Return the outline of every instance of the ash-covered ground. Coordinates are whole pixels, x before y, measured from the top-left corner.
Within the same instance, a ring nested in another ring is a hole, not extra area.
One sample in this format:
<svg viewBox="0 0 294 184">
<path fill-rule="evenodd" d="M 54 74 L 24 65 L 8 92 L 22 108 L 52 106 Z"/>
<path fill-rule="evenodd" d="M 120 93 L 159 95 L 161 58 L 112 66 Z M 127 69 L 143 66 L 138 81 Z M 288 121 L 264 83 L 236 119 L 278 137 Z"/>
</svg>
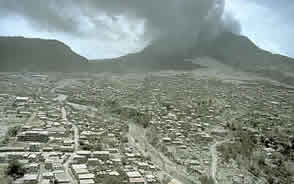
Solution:
<svg viewBox="0 0 294 184">
<path fill-rule="evenodd" d="M 179 183 L 183 184 L 202 183 L 226 184 L 245 183 L 286 183 L 293 183 L 294 169 L 294 124 L 294 87 L 234 69 L 208 58 L 199 58 L 192 61 L 202 66 L 192 71 L 166 71 L 138 73 L 123 73 L 119 74 L 107 73 L 94 74 L 80 73 L 0 73 L 0 132 L 1 137 L 0 158 L 0 176 L 3 182 L 35 183 L 46 184 L 52 182 L 79 184 L 109 183 Z M 18 168 L 19 172 L 11 174 L 12 165 Z"/>
</svg>

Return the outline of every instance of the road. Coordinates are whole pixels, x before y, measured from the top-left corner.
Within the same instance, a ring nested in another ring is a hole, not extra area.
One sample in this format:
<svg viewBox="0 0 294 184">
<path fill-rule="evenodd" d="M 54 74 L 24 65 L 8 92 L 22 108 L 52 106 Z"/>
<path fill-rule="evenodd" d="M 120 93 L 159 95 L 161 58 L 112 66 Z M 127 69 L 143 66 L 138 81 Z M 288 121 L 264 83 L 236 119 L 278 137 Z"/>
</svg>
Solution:
<svg viewBox="0 0 294 184">
<path fill-rule="evenodd" d="M 148 152 L 151 157 L 152 161 L 154 161 L 161 169 L 168 176 L 174 179 L 177 183 L 186 184 L 190 184 L 195 183 L 188 178 L 188 174 L 183 170 L 178 168 L 177 164 L 168 159 L 167 157 L 157 150 L 150 144 L 146 138 L 145 134 L 145 130 L 137 125 L 131 123 L 130 126 L 129 134 L 130 142 L 132 142 L 140 151 L 144 153 L 145 150 L 148 150 Z M 214 144 L 210 146 L 210 151 L 212 159 L 210 168 L 210 172 L 209 174 L 212 178 L 213 179 L 215 184 L 218 184 L 217 177 L 216 178 L 217 168 L 218 159 L 217 152 L 217 147 L 231 140 L 229 139 L 225 139 L 227 140 L 219 141 L 215 142 Z M 137 145 L 135 140 L 137 140 Z"/>
<path fill-rule="evenodd" d="M 74 131 L 74 152 L 72 153 L 64 164 L 65 173 L 66 173 L 72 184 L 78 184 L 78 183 L 74 177 L 69 167 L 70 163 L 72 162 L 74 157 L 79 149 L 79 130 L 77 126 L 71 123 L 73 127 Z M 62 115 L 62 119 L 67 122 L 70 123 L 67 118 L 67 113 L 65 108 L 63 106 L 61 109 Z"/>
<path fill-rule="evenodd" d="M 79 148 L 79 130 L 77 126 L 71 123 L 72 126 L 74 130 L 74 152 L 77 152 Z M 69 122 L 70 123 L 67 118 L 67 113 L 65 108 L 63 106 L 61 110 L 62 112 L 62 117 L 63 121 Z"/>
<path fill-rule="evenodd" d="M 210 151 L 212 159 L 211 162 L 210 173 L 209 173 L 211 178 L 213 179 L 215 184 L 218 184 L 217 177 L 216 179 L 217 167 L 218 158 L 217 153 L 217 149 L 216 151 L 217 146 L 218 146 L 224 143 L 230 141 L 228 140 L 223 140 L 225 141 L 221 141 L 215 142 L 212 146 L 211 144 Z"/>
<path fill-rule="evenodd" d="M 70 163 L 72 163 L 73 159 L 77 153 L 77 152 L 79 149 L 79 131 L 78 127 L 69 121 L 68 122 L 67 116 L 67 112 L 64 106 L 61 108 L 62 120 L 64 121 L 71 124 L 73 128 L 74 132 L 74 138 L 73 136 L 74 142 L 74 152 L 70 154 L 66 161 L 63 165 L 64 166 L 64 170 L 69 179 L 71 184 L 78 184 L 78 183 L 73 175 L 69 166 L 70 166 Z M 62 94 L 58 94 L 57 98 L 56 99 L 60 102 L 64 102 L 65 100 L 66 102 L 67 96 Z M 54 93 L 55 93 L 56 88 L 64 87 L 67 83 L 66 82 L 62 82 L 58 87 L 52 89 L 51 92 Z M 71 80 L 70 82 L 72 82 Z"/>
<path fill-rule="evenodd" d="M 129 126 L 130 126 L 129 133 L 129 139 L 132 144 L 136 146 L 138 150 L 139 150 L 143 153 L 144 153 L 146 149 L 151 158 L 151 160 L 159 166 L 161 170 L 164 174 L 168 176 L 179 184 L 194 184 L 195 182 L 190 179 L 188 173 L 187 173 L 182 169 L 180 169 L 178 165 L 167 158 L 164 154 L 160 152 L 150 144 L 146 138 L 145 131 L 143 128 L 133 123 L 130 123 Z M 137 144 L 136 142 L 135 140 L 137 140 Z"/>
<path fill-rule="evenodd" d="M 39 173 L 40 173 L 38 181 L 40 184 L 43 178 L 43 174 L 45 170 L 45 166 L 44 163 L 40 163 L 40 168 Z"/>
<path fill-rule="evenodd" d="M 71 184 L 78 184 L 78 183 L 74 177 L 70 169 L 69 164 L 72 162 L 73 158 L 76 154 L 77 153 L 73 153 L 73 155 L 72 153 L 66 162 L 65 162 L 63 166 L 64 166 L 64 168 L 65 172 L 69 179 Z"/>
<path fill-rule="evenodd" d="M 26 120 L 25 125 L 30 125 L 35 118 L 37 114 L 35 111 L 32 115 L 31 113 L 31 116 Z"/>
</svg>

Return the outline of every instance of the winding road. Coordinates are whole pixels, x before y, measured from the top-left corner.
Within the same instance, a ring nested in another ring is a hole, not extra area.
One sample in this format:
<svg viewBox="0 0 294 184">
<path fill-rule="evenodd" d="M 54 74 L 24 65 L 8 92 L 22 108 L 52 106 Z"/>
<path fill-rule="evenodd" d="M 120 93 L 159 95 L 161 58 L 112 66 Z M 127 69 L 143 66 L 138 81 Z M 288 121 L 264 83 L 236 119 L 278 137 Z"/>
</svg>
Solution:
<svg viewBox="0 0 294 184">
<path fill-rule="evenodd" d="M 70 163 L 72 162 L 74 157 L 79 149 L 79 130 L 77 126 L 71 123 L 73 127 L 74 131 L 74 152 L 72 153 L 64 164 L 63 166 L 64 166 L 65 173 L 66 173 L 69 179 L 72 184 L 78 184 L 78 183 L 74 177 L 69 167 Z M 61 110 L 62 114 L 62 118 L 64 121 L 69 122 L 67 118 L 67 113 L 65 108 L 63 106 Z"/>
<path fill-rule="evenodd" d="M 212 159 L 211 162 L 210 173 L 209 173 L 211 178 L 213 179 L 215 184 L 218 184 L 217 177 L 216 179 L 217 167 L 218 158 L 217 153 L 217 149 L 216 151 L 217 146 L 218 146 L 229 141 L 228 139 L 226 140 L 216 142 L 212 145 L 210 147 L 210 151 Z"/>
<path fill-rule="evenodd" d="M 152 161 L 158 165 L 163 173 L 172 179 L 170 180 L 174 182 L 178 184 L 194 184 L 195 182 L 190 179 L 188 175 L 183 169 L 179 169 L 178 165 L 167 158 L 166 156 L 151 145 L 146 138 L 146 134 L 145 130 L 141 127 L 133 123 L 129 123 L 130 128 L 129 133 L 130 142 L 137 147 L 137 149 L 144 153 L 146 149 L 148 153 L 151 157 Z M 136 142 L 135 140 L 137 140 L 137 144 Z"/>
</svg>

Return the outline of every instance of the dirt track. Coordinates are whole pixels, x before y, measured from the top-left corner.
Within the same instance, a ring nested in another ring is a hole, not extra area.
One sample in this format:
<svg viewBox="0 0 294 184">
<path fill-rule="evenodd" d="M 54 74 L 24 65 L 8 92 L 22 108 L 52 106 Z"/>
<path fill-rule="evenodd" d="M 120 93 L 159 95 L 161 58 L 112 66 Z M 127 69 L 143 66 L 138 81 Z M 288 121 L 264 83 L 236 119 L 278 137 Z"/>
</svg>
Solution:
<svg viewBox="0 0 294 184">
<path fill-rule="evenodd" d="M 217 146 L 218 146 L 224 143 L 230 141 L 228 140 L 223 140 L 225 141 L 220 141 L 216 142 L 212 145 L 211 145 L 210 149 L 211 157 L 212 157 L 210 169 L 210 174 L 209 172 L 211 178 L 213 179 L 215 184 L 218 184 L 217 177 L 216 179 L 217 167 L 218 158 L 217 153 L 217 149 L 216 151 Z"/>
<path fill-rule="evenodd" d="M 170 160 L 164 155 L 151 145 L 146 138 L 146 131 L 141 127 L 133 123 L 130 123 L 129 126 L 130 126 L 129 135 L 129 139 L 141 152 L 147 154 L 145 155 L 150 155 L 152 161 L 158 165 L 164 174 L 168 176 L 169 178 L 173 179 L 179 183 L 184 184 L 194 184 L 195 182 L 190 179 L 189 180 L 189 175 L 182 169 L 180 169 L 178 165 Z M 145 153 L 145 150 L 147 150 L 147 153 Z"/>
</svg>

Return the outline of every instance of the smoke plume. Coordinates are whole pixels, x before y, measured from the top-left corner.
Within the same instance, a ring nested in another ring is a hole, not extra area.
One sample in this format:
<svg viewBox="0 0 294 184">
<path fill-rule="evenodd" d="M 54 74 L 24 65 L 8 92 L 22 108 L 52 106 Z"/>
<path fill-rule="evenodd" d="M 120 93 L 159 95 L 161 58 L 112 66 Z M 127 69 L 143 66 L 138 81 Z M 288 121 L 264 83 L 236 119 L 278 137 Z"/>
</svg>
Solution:
<svg viewBox="0 0 294 184">
<path fill-rule="evenodd" d="M 222 32 L 227 31 L 239 33 L 241 28 L 238 22 L 231 16 L 224 13 L 225 0 L 61 0 L 27 0 L 23 1 L 15 0 L 0 0 L 0 16 L 11 15 L 16 15 L 23 16 L 34 26 L 39 29 L 49 31 L 56 31 L 85 36 L 95 36 L 101 30 L 106 31 L 111 28 L 104 24 L 100 17 L 102 16 L 110 18 L 115 22 L 117 17 L 124 17 L 131 22 L 143 21 L 145 25 L 145 32 L 144 36 L 148 39 L 165 42 L 170 47 L 175 46 L 176 49 L 189 47 L 196 42 L 199 36 L 204 37 L 208 39 L 212 39 Z M 85 24 L 94 26 L 97 32 L 93 33 L 86 32 L 83 28 Z"/>
</svg>

